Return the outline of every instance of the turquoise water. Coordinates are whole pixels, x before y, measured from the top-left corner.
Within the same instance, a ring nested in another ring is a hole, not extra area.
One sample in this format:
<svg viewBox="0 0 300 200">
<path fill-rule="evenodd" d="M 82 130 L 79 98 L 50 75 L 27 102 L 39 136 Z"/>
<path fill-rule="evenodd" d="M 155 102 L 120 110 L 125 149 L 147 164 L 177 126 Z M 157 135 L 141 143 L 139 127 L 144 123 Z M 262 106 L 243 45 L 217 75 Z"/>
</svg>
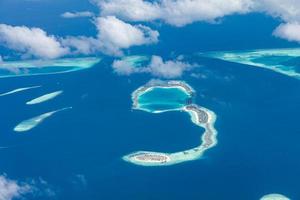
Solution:
<svg viewBox="0 0 300 200">
<path fill-rule="evenodd" d="M 70 73 L 0 79 L 1 93 L 18 88 L 42 85 L 42 87 L 6 96 L 0 98 L 1 108 L 0 117 L 1 121 L 0 136 L 1 147 L 11 147 L 1 150 L 0 172 L 8 177 L 19 182 L 43 179 L 48 185 L 36 185 L 38 189 L 54 190 L 55 196 L 26 195 L 23 199 L 36 200 L 191 200 L 257 200 L 267 193 L 281 193 L 294 200 L 300 199 L 299 183 L 300 171 L 299 146 L 300 134 L 299 122 L 300 100 L 300 81 L 269 70 L 220 60 L 188 56 L 198 52 L 240 50 L 264 48 L 292 47 L 297 45 L 277 39 L 270 34 L 281 22 L 258 14 L 229 16 L 216 25 L 205 23 L 197 23 L 181 28 L 170 26 L 161 26 L 161 23 L 148 23 L 160 32 L 159 44 L 133 48 L 126 52 L 131 55 L 138 54 L 158 55 L 169 61 L 171 55 L 186 54 L 188 63 L 198 63 L 203 67 L 197 67 L 192 72 L 197 76 L 191 76 L 188 72 L 181 77 L 198 93 L 193 102 L 213 110 L 217 115 L 218 145 L 206 153 L 204 159 L 167 167 L 149 168 L 132 165 L 121 160 L 122 155 L 141 149 L 165 152 L 174 152 L 198 145 L 201 132 L 197 126 L 192 124 L 188 115 L 178 112 L 168 112 L 157 115 L 131 110 L 132 102 L 129 94 L 153 78 L 147 74 L 139 74 L 128 77 L 121 77 L 112 73 L 110 60 L 105 59 L 95 67 Z M 1 23 L 44 28 L 48 33 L 63 37 L 67 35 L 75 35 L 96 36 L 96 30 L 89 19 L 80 18 L 72 20 L 61 18 L 60 14 L 67 11 L 89 10 L 99 12 L 98 8 L 86 0 L 34 1 L 0 0 L 0 15 Z M 74 108 L 52 116 L 35 128 L 24 134 L 17 134 L 12 130 L 19 122 L 47 112 L 69 106 Z M 33 106 L 24 104 L 31 99 L 56 90 L 64 90 L 64 94 L 52 101 Z M 14 56 L 14 52 L 6 51 L 0 48 L 3 58 L 6 54 Z M 257 30 L 254 35 L 249 28 Z"/>
<path fill-rule="evenodd" d="M 167 112 L 155 115 L 143 112 L 131 110 L 132 102 L 130 95 L 133 91 L 149 82 L 151 77 L 132 76 L 130 80 L 126 77 L 116 77 L 108 66 L 102 65 L 108 61 L 104 60 L 94 67 L 72 73 L 0 79 L 1 92 L 6 92 L 16 88 L 42 85 L 41 87 L 1 97 L 0 101 L 2 108 L 0 115 L 1 123 L 0 146 L 10 148 L 0 150 L 1 160 L 0 170 L 12 179 L 20 181 L 44 179 L 57 193 L 55 197 L 44 197 L 27 195 L 29 200 L 44 200 L 49 199 L 70 200 L 116 200 L 125 199 L 134 200 L 147 199 L 164 200 L 168 199 L 209 200 L 258 200 L 262 196 L 269 193 L 281 193 L 295 200 L 300 199 L 299 188 L 300 167 L 299 154 L 300 150 L 299 141 L 300 81 L 268 70 L 211 59 L 202 59 L 203 66 L 196 69 L 199 74 L 205 75 L 205 79 L 185 75 L 182 79 L 194 89 L 197 95 L 193 97 L 194 103 L 213 110 L 217 115 L 216 128 L 218 132 L 218 145 L 205 153 L 204 159 L 167 167 L 149 168 L 133 165 L 122 160 L 122 156 L 140 149 L 162 152 L 175 152 L 199 145 L 199 136 L 202 132 L 199 127 L 191 123 L 189 115 L 178 112 Z M 182 90 L 156 88 L 140 96 L 139 103 L 152 103 L 143 107 L 156 109 L 177 108 L 183 105 L 188 96 Z M 41 114 L 69 106 L 74 108 L 53 115 L 31 130 L 22 134 L 14 132 L 14 127 L 23 120 L 30 119 Z M 26 105 L 27 101 L 47 93 L 59 90 L 65 90 L 60 97 L 42 104 L 31 106 Z M 200 60 L 199 56 L 191 59 Z"/>
<path fill-rule="evenodd" d="M 139 108 L 150 112 L 161 111 L 176 109 L 182 108 L 182 107 L 186 105 L 187 101 L 190 97 L 191 96 L 181 89 L 177 88 L 165 88 L 157 87 L 139 96 L 138 100 Z"/>
<path fill-rule="evenodd" d="M 56 74 L 69 72 L 76 71 L 89 68 L 93 66 L 102 60 L 100 58 L 90 57 L 85 58 L 78 58 L 60 59 L 48 61 L 39 60 L 17 61 L 7 61 L 3 63 L 0 63 L 0 78 L 12 77 L 23 76 L 42 75 L 47 74 Z"/>
<path fill-rule="evenodd" d="M 282 74 L 296 78 L 300 78 L 300 48 L 294 48 L 292 49 L 273 49 L 263 50 L 241 51 L 219 52 L 213 52 L 200 55 L 202 55 L 220 59 L 231 62 L 250 65 L 253 66 L 260 67 L 275 71 Z"/>
<path fill-rule="evenodd" d="M 81 69 L 77 67 L 47 67 L 37 68 L 31 67 L 33 68 L 18 68 L 17 70 L 13 71 L 12 70 L 0 69 L 0 77 L 9 77 L 20 76 L 39 75 L 45 74 L 60 73 L 69 72 L 79 70 Z"/>
<path fill-rule="evenodd" d="M 128 56 L 121 59 L 122 61 L 126 62 L 131 65 L 135 67 L 142 67 L 147 64 L 147 62 L 151 59 L 147 56 L 138 55 L 136 56 Z"/>
</svg>

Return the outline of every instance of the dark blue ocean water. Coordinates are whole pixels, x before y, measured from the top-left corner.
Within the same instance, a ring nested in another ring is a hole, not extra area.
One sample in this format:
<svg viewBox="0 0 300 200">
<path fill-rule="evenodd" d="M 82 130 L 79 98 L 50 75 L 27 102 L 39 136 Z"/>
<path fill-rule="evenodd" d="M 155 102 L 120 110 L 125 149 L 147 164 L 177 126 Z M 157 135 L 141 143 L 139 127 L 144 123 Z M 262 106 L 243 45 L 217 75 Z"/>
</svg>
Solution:
<svg viewBox="0 0 300 200">
<path fill-rule="evenodd" d="M 107 59 L 92 69 L 65 74 L 4 79 L 0 79 L 0 92 L 36 84 L 44 87 L 0 98 L 0 145 L 9 149 L 0 149 L 0 173 L 19 181 L 45 180 L 48 184 L 37 181 L 44 194 L 28 197 L 32 200 L 54 199 L 63 200 L 117 200 L 121 199 L 136 200 L 186 199 L 193 200 L 255 200 L 268 193 L 282 193 L 295 200 L 300 198 L 299 182 L 300 172 L 299 146 L 300 134 L 299 122 L 300 98 L 300 81 L 271 71 L 210 59 L 198 58 L 194 56 L 189 61 L 198 63 L 202 66 L 193 71 L 193 76 L 187 75 L 181 78 L 197 91 L 196 103 L 215 111 L 217 115 L 218 145 L 206 153 L 203 159 L 167 167 L 148 168 L 132 165 L 121 160 L 122 156 L 136 150 L 146 150 L 171 152 L 186 149 L 199 144 L 199 137 L 203 130 L 192 124 L 187 114 L 176 112 L 165 113 L 157 115 L 144 112 L 131 110 L 131 93 L 152 78 L 145 75 L 134 75 L 130 77 L 121 77 L 113 74 L 110 66 L 111 60 Z M 196 23 L 183 28 L 177 28 L 155 24 L 149 24 L 161 33 L 159 45 L 133 48 L 126 54 L 156 54 L 165 58 L 185 54 L 189 55 L 200 51 L 223 50 L 238 50 L 268 48 L 290 47 L 294 45 L 272 37 L 271 33 L 280 22 L 258 14 L 228 17 L 219 24 Z M 0 23 L 41 27 L 51 34 L 60 35 L 95 35 L 96 31 L 90 20 L 84 19 L 68 20 L 58 17 L 64 11 L 91 10 L 96 11 L 96 7 L 83 0 L 35 1 L 2 0 L 0 4 Z M 72 105 L 73 109 L 58 113 L 31 131 L 21 134 L 13 132 L 14 126 L 21 121 L 43 113 Z M 64 90 L 64 94 L 53 100 L 39 105 L 28 106 L 24 103 L 34 97 L 56 90 Z M 46 187 L 56 192 L 55 196 L 45 197 Z M 1 54 L 16 56 L 12 52 L 0 47 Z"/>
<path fill-rule="evenodd" d="M 1 108 L 1 125 L 0 144 L 11 148 L 1 150 L 0 171 L 6 173 L 11 178 L 22 180 L 43 178 L 57 194 L 49 199 L 205 199 L 209 200 L 220 199 L 256 199 L 265 194 L 275 192 L 283 193 L 294 199 L 299 199 L 300 162 L 298 157 L 300 133 L 298 113 L 300 108 L 299 81 L 267 70 L 202 58 L 201 62 L 208 66 L 197 69 L 195 73 L 201 73 L 205 78 L 182 77 L 197 91 L 196 103 L 215 111 L 218 116 L 216 127 L 219 132 L 217 146 L 206 153 L 203 159 L 172 166 L 148 168 L 132 165 L 121 160 L 122 156 L 136 150 L 173 151 L 182 150 L 198 144 L 200 135 L 203 131 L 191 123 L 188 115 L 176 111 L 157 115 L 144 112 L 131 110 L 131 92 L 148 81 L 150 77 L 133 76 L 129 79 L 125 77 L 119 77 L 113 74 L 105 61 L 92 69 L 65 74 L 18 78 L 0 79 L 1 92 L 20 86 L 37 85 L 44 87 L 0 98 Z M 18 122 L 36 115 L 67 106 L 73 106 L 73 109 L 56 114 L 28 133 L 15 133 L 11 130 Z M 35 106 L 28 106 L 24 104 L 28 99 L 48 92 L 62 89 L 66 92 L 54 100 Z M 40 196 L 32 199 L 48 199 Z"/>
</svg>

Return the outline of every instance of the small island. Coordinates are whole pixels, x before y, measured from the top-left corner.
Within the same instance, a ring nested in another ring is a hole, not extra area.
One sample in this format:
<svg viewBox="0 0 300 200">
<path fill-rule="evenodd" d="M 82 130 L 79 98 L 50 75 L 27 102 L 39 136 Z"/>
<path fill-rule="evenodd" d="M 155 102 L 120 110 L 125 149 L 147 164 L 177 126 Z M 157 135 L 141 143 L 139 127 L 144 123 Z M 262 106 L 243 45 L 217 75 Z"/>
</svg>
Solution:
<svg viewBox="0 0 300 200">
<path fill-rule="evenodd" d="M 264 196 L 259 200 L 291 200 L 289 198 L 283 195 L 279 194 L 269 194 Z"/>
<path fill-rule="evenodd" d="M 181 111 L 189 114 L 193 123 L 205 129 L 205 131 L 202 135 L 201 140 L 202 142 L 196 147 L 186 150 L 178 152 L 170 153 L 147 151 L 137 151 L 123 157 L 123 160 L 137 165 L 148 166 L 164 166 L 176 164 L 201 158 L 204 152 L 217 144 L 217 132 L 214 126 L 216 120 L 216 116 L 214 112 L 206 108 L 200 106 L 193 103 L 194 101 L 195 92 L 191 86 L 182 81 L 154 81 L 156 82 L 151 82 L 139 88 L 132 93 L 133 109 L 140 110 L 152 113 L 159 113 L 173 111 Z M 165 94 L 163 95 L 151 95 L 151 93 L 155 93 L 160 94 Z M 168 102 L 171 106 L 167 105 Z M 165 99 L 161 99 L 162 96 Z M 167 101 L 161 102 L 167 99 Z"/>
</svg>

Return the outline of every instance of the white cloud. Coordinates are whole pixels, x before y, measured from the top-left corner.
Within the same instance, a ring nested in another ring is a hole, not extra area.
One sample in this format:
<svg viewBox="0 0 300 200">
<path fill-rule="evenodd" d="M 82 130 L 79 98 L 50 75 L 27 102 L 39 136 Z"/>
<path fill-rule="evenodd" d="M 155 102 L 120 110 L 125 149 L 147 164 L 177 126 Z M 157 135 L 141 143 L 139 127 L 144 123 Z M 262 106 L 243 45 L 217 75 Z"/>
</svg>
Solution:
<svg viewBox="0 0 300 200">
<path fill-rule="evenodd" d="M 300 21 L 300 0 L 227 0 L 225 1 L 215 0 L 159 0 L 150 2 L 145 0 L 93 0 L 99 5 L 102 16 L 111 15 L 115 15 L 125 20 L 134 21 L 146 21 L 161 20 L 167 23 L 177 26 L 183 26 L 198 21 L 206 21 L 210 22 L 223 17 L 227 15 L 248 13 L 253 12 L 264 12 L 275 17 L 278 17 L 287 22 Z"/>
<path fill-rule="evenodd" d="M 137 67 L 133 65 L 129 62 L 124 60 L 115 60 L 112 65 L 114 72 L 120 75 L 129 75 L 135 73 L 139 73 L 143 72 L 145 68 L 139 67 Z"/>
<path fill-rule="evenodd" d="M 25 26 L 12 26 L 4 24 L 0 24 L 0 42 L 5 46 L 13 50 L 21 52 L 25 54 L 25 56 L 33 56 L 41 58 L 50 59 L 56 58 L 64 55 L 68 53 L 68 48 L 63 47 L 54 35 L 47 35 L 46 32 L 39 28 L 29 28 Z"/>
<path fill-rule="evenodd" d="M 26 194 L 31 192 L 31 190 L 32 190 L 30 185 L 22 183 L 19 183 L 16 181 L 8 179 L 7 177 L 2 175 L 1 177 L 0 175 L 0 200 L 11 200 L 15 198 L 19 198 Z"/>
<path fill-rule="evenodd" d="M 99 42 L 97 38 L 81 36 L 73 37 L 75 36 L 67 36 L 66 38 L 62 38 L 61 41 L 62 45 L 67 47 L 71 49 L 72 54 L 81 54 L 88 55 L 93 54 L 99 51 L 100 51 L 100 46 Z"/>
<path fill-rule="evenodd" d="M 193 65 L 183 62 L 179 60 L 172 60 L 166 61 L 164 62 L 162 58 L 158 56 L 152 56 L 150 63 L 146 66 L 136 66 L 130 62 L 126 60 L 118 60 L 114 61 L 112 66 L 114 70 L 114 72 L 120 75 L 128 75 L 136 73 L 149 73 L 153 76 L 168 79 L 180 77 L 182 76 L 184 72 L 190 70 L 193 66 Z"/>
<path fill-rule="evenodd" d="M 253 4 L 253 0 L 229 0 L 225 1 L 215 0 L 162 0 L 151 2 L 143 0 L 98 0 L 97 2 L 101 10 L 101 15 L 115 15 L 123 19 L 133 21 L 146 21 L 161 20 L 173 25 L 178 26 L 183 26 L 192 23 L 196 21 L 213 21 L 226 15 L 234 14 L 239 13 L 246 13 L 250 11 Z"/>
<path fill-rule="evenodd" d="M 158 20 L 176 26 L 183 26 L 198 21 L 213 22 L 225 16 L 235 14 L 243 14 L 253 12 L 262 12 L 280 19 L 284 22 L 274 32 L 275 36 L 292 41 L 299 41 L 300 7 L 300 0 L 228 0 L 224 1 L 218 0 L 157 0 L 153 1 L 143 0 L 93 0 L 100 8 L 101 17 L 94 18 L 94 23 L 97 29 L 98 33 L 95 37 L 77 36 L 68 36 L 64 38 L 57 37 L 48 34 L 43 30 L 39 28 L 31 28 L 24 26 L 13 26 L 0 24 L 0 44 L 1 44 L 11 49 L 22 53 L 26 56 L 32 56 L 40 58 L 50 59 L 60 57 L 71 54 L 82 54 L 87 55 L 101 53 L 118 56 L 122 55 L 124 50 L 133 46 L 152 44 L 158 42 L 159 33 L 146 26 L 127 23 L 126 21 L 154 21 Z M 92 17 L 95 15 L 87 10 L 82 12 L 67 12 L 61 15 L 66 18 L 83 17 Z M 152 70 L 157 73 L 165 73 L 160 68 L 156 69 L 153 65 Z M 162 62 L 164 65 L 164 70 L 168 68 L 168 62 Z M 176 73 L 180 73 L 181 67 L 172 69 L 177 71 Z M 127 66 L 127 70 L 131 73 L 129 69 L 134 70 Z"/>
<path fill-rule="evenodd" d="M 40 178 L 35 180 L 36 179 L 31 179 L 26 182 L 21 182 L 14 180 L 9 179 L 6 175 L 0 175 L 0 200 L 12 200 L 18 198 L 22 199 L 26 196 L 28 195 L 36 197 L 54 197 L 56 194 L 52 189 L 47 182 Z"/>
<path fill-rule="evenodd" d="M 151 74 L 157 77 L 172 78 L 180 77 L 185 71 L 190 69 L 192 67 L 191 65 L 178 60 L 172 61 L 168 61 L 164 62 L 162 58 L 158 56 L 152 56 L 151 62 L 148 68 Z"/>
<path fill-rule="evenodd" d="M 29 185 L 31 189 L 31 195 L 37 197 L 46 197 L 49 198 L 50 196 L 52 200 L 56 195 L 56 193 L 52 186 L 48 184 L 48 182 L 41 178 L 37 178 L 39 179 L 32 179 L 27 182 L 27 185 Z"/>
<path fill-rule="evenodd" d="M 94 53 L 100 52 L 111 55 L 119 56 L 123 54 L 123 50 L 131 47 L 136 46 L 155 43 L 158 42 L 159 33 L 153 30 L 148 27 L 141 25 L 132 25 L 121 20 L 113 16 L 109 16 L 105 17 L 99 17 L 95 19 L 95 24 L 97 28 L 98 32 L 97 37 L 87 37 L 83 36 L 71 37 L 67 37 L 61 40 L 63 45 L 69 47 L 73 53 L 87 54 L 86 55 Z"/>
<path fill-rule="evenodd" d="M 255 0 L 256 5 L 254 8 L 255 11 L 258 11 L 265 12 L 275 17 L 278 17 L 287 22 L 291 22 L 300 21 L 300 1 L 298 0 Z"/>
<path fill-rule="evenodd" d="M 165 11 L 165 21 L 171 24 L 175 25 L 180 26 L 191 23 L 195 21 L 214 21 L 218 19 L 227 15 L 238 14 L 248 13 L 252 5 L 252 0 L 228 0 L 224 1 L 216 0 L 205 0 L 207 1 L 199 0 L 179 0 L 175 1 L 171 0 L 164 0 L 163 3 L 163 7 Z"/>
<path fill-rule="evenodd" d="M 109 16 L 105 17 L 98 17 L 95 23 L 99 31 L 98 36 L 99 42 L 104 52 L 111 54 L 118 55 L 122 54 L 121 50 L 134 46 L 142 45 L 147 44 L 156 43 L 158 40 L 159 33 L 153 30 L 148 27 L 141 25 L 133 25 L 124 22 L 113 16 Z"/>
<path fill-rule="evenodd" d="M 160 20 L 166 23 L 177 26 L 183 26 L 198 21 L 213 22 L 225 16 L 235 14 L 243 14 L 253 12 L 259 12 L 268 14 L 285 22 L 285 25 L 282 25 L 275 30 L 275 35 L 291 41 L 299 41 L 297 28 L 300 23 L 300 0 L 228 0 L 224 1 L 218 0 L 160 0 L 153 1 L 141 0 L 93 0 L 98 4 L 102 16 L 110 15 L 114 15 L 122 19 L 130 21 L 151 21 Z"/>
<path fill-rule="evenodd" d="M 300 24 L 298 23 L 285 23 L 287 24 L 282 24 L 275 30 L 273 34 L 278 37 L 283 39 L 287 39 L 289 41 L 294 41 L 300 43 Z"/>
<path fill-rule="evenodd" d="M 81 12 L 66 12 L 61 15 L 61 17 L 66 18 L 76 18 L 89 17 L 93 17 L 94 15 L 94 13 L 87 11 L 83 11 Z"/>
<path fill-rule="evenodd" d="M 275 31 L 274 30 L 273 35 L 286 40 L 300 42 L 300 1 L 298 0 L 256 0 L 256 5 L 257 5 L 255 9 L 259 11 L 264 12 L 276 18 L 282 19 L 281 20 L 285 23 L 283 23 L 277 27 Z"/>
<path fill-rule="evenodd" d="M 159 33 L 146 26 L 140 25 L 132 25 L 116 18 L 113 16 L 109 16 L 105 17 L 100 17 L 96 18 L 94 23 L 99 33 L 95 37 L 77 36 L 68 36 L 64 38 L 56 37 L 52 35 L 48 35 L 46 32 L 39 28 L 31 28 L 24 26 L 13 26 L 2 24 L 0 24 L 0 43 L 10 49 L 23 53 L 23 57 L 28 57 L 32 56 L 45 59 L 52 59 L 71 54 L 81 54 L 88 55 L 101 52 L 106 54 L 119 56 L 123 54 L 123 50 L 135 46 L 150 44 L 158 42 Z"/>
<path fill-rule="evenodd" d="M 94 0 L 99 6 L 101 8 L 101 12 L 102 16 L 115 15 L 121 18 L 122 19 L 132 21 L 149 21 L 154 20 L 160 18 L 160 6 L 157 2 L 152 3 L 147 1 L 139 0 Z"/>
</svg>

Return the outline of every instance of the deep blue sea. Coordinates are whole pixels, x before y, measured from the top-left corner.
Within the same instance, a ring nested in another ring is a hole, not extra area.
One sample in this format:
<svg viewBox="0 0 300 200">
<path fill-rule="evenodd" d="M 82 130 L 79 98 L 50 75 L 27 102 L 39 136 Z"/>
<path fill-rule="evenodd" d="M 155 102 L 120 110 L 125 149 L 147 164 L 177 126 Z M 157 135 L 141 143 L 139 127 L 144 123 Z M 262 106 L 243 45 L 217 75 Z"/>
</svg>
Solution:
<svg viewBox="0 0 300 200">
<path fill-rule="evenodd" d="M 300 163 L 298 158 L 300 133 L 298 113 L 300 109 L 300 81 L 268 70 L 208 59 L 199 59 L 205 66 L 195 70 L 203 75 L 202 78 L 183 77 L 197 92 L 196 103 L 215 111 L 218 117 L 216 127 L 219 133 L 217 146 L 206 153 L 203 159 L 167 167 L 154 167 L 150 168 L 132 165 L 121 160 L 123 155 L 140 149 L 171 152 L 182 150 L 198 144 L 200 135 L 203 131 L 191 123 L 188 115 L 178 112 L 155 114 L 131 110 L 131 92 L 148 81 L 149 77 L 134 76 L 130 78 L 116 76 L 106 64 L 110 61 L 105 60 L 94 68 L 66 74 L 0 79 L 1 91 L 21 86 L 42 85 L 43 87 L 0 98 L 2 107 L 0 116 L 1 120 L 0 145 L 10 148 L 0 150 L 1 158 L 0 170 L 13 178 L 24 180 L 31 178 L 45 180 L 57 194 L 54 199 L 203 199 L 211 200 L 218 199 L 257 199 L 267 193 L 279 192 L 295 199 L 299 198 L 299 189 Z M 18 122 L 36 115 L 71 105 L 73 109 L 56 114 L 28 133 L 14 133 L 13 128 Z M 32 106 L 24 105 L 27 100 L 51 91 L 64 89 L 64 94 L 53 100 L 39 105 Z M 40 196 L 32 199 L 48 198 Z M 196 56 L 192 60 L 198 60 Z"/>
<path fill-rule="evenodd" d="M 217 115 L 218 145 L 205 153 L 203 159 L 165 167 L 143 167 L 124 162 L 121 157 L 134 151 L 143 150 L 173 152 L 190 148 L 199 144 L 200 136 L 203 130 L 192 123 L 188 115 L 180 112 L 171 112 L 156 114 L 132 110 L 131 93 L 149 81 L 152 77 L 140 74 L 124 77 L 113 74 L 111 67 L 112 58 L 106 58 L 96 66 L 90 69 L 63 74 L 0 79 L 0 93 L 5 92 L 16 88 L 41 85 L 42 87 L 7 96 L 0 98 L 0 146 L 9 148 L 0 149 L 0 174 L 5 174 L 11 179 L 28 182 L 35 179 L 37 187 L 41 188 L 41 194 L 27 197 L 31 200 L 55 199 L 60 200 L 184 200 L 257 200 L 267 193 L 281 193 L 294 200 L 300 199 L 299 181 L 300 173 L 299 145 L 300 137 L 299 114 L 300 108 L 300 81 L 268 70 L 206 58 L 200 58 L 193 54 L 200 51 L 269 48 L 290 47 L 294 46 L 270 36 L 274 29 L 279 23 L 270 18 L 255 14 L 253 15 L 227 18 L 219 25 L 211 25 L 199 23 L 187 26 L 185 29 L 156 25 L 161 34 L 159 45 L 134 48 L 125 53 L 132 55 L 138 53 L 168 57 L 183 54 L 187 55 L 187 61 L 201 65 L 181 78 L 193 87 L 196 92 L 195 103 L 214 111 Z M 63 0 L 64 9 L 58 3 L 50 4 L 48 0 L 42 5 L 28 6 L 30 1 L 18 2 L 19 8 L 13 7 L 17 0 L 4 0 L 0 2 L 0 22 L 18 25 L 38 26 L 45 29 L 52 34 L 64 35 L 69 34 L 95 35 L 95 29 L 83 19 L 68 22 L 58 16 L 62 12 L 81 9 L 94 9 L 94 7 L 77 0 L 71 6 Z M 70 106 L 74 109 L 60 112 L 47 119 L 37 127 L 26 133 L 17 133 L 12 130 L 21 121 L 51 111 Z M 57 90 L 64 90 L 63 94 L 52 100 L 32 107 L 24 104 L 33 98 Z M 261 32 L 248 32 L 249 27 L 254 27 Z M 45 195 L 49 189 L 55 192 L 55 196 Z M 6 49 L 0 48 L 1 52 L 11 54 Z M 44 12 L 41 8 L 49 7 L 48 12 Z M 14 13 L 9 10 L 17 9 Z"/>
</svg>

